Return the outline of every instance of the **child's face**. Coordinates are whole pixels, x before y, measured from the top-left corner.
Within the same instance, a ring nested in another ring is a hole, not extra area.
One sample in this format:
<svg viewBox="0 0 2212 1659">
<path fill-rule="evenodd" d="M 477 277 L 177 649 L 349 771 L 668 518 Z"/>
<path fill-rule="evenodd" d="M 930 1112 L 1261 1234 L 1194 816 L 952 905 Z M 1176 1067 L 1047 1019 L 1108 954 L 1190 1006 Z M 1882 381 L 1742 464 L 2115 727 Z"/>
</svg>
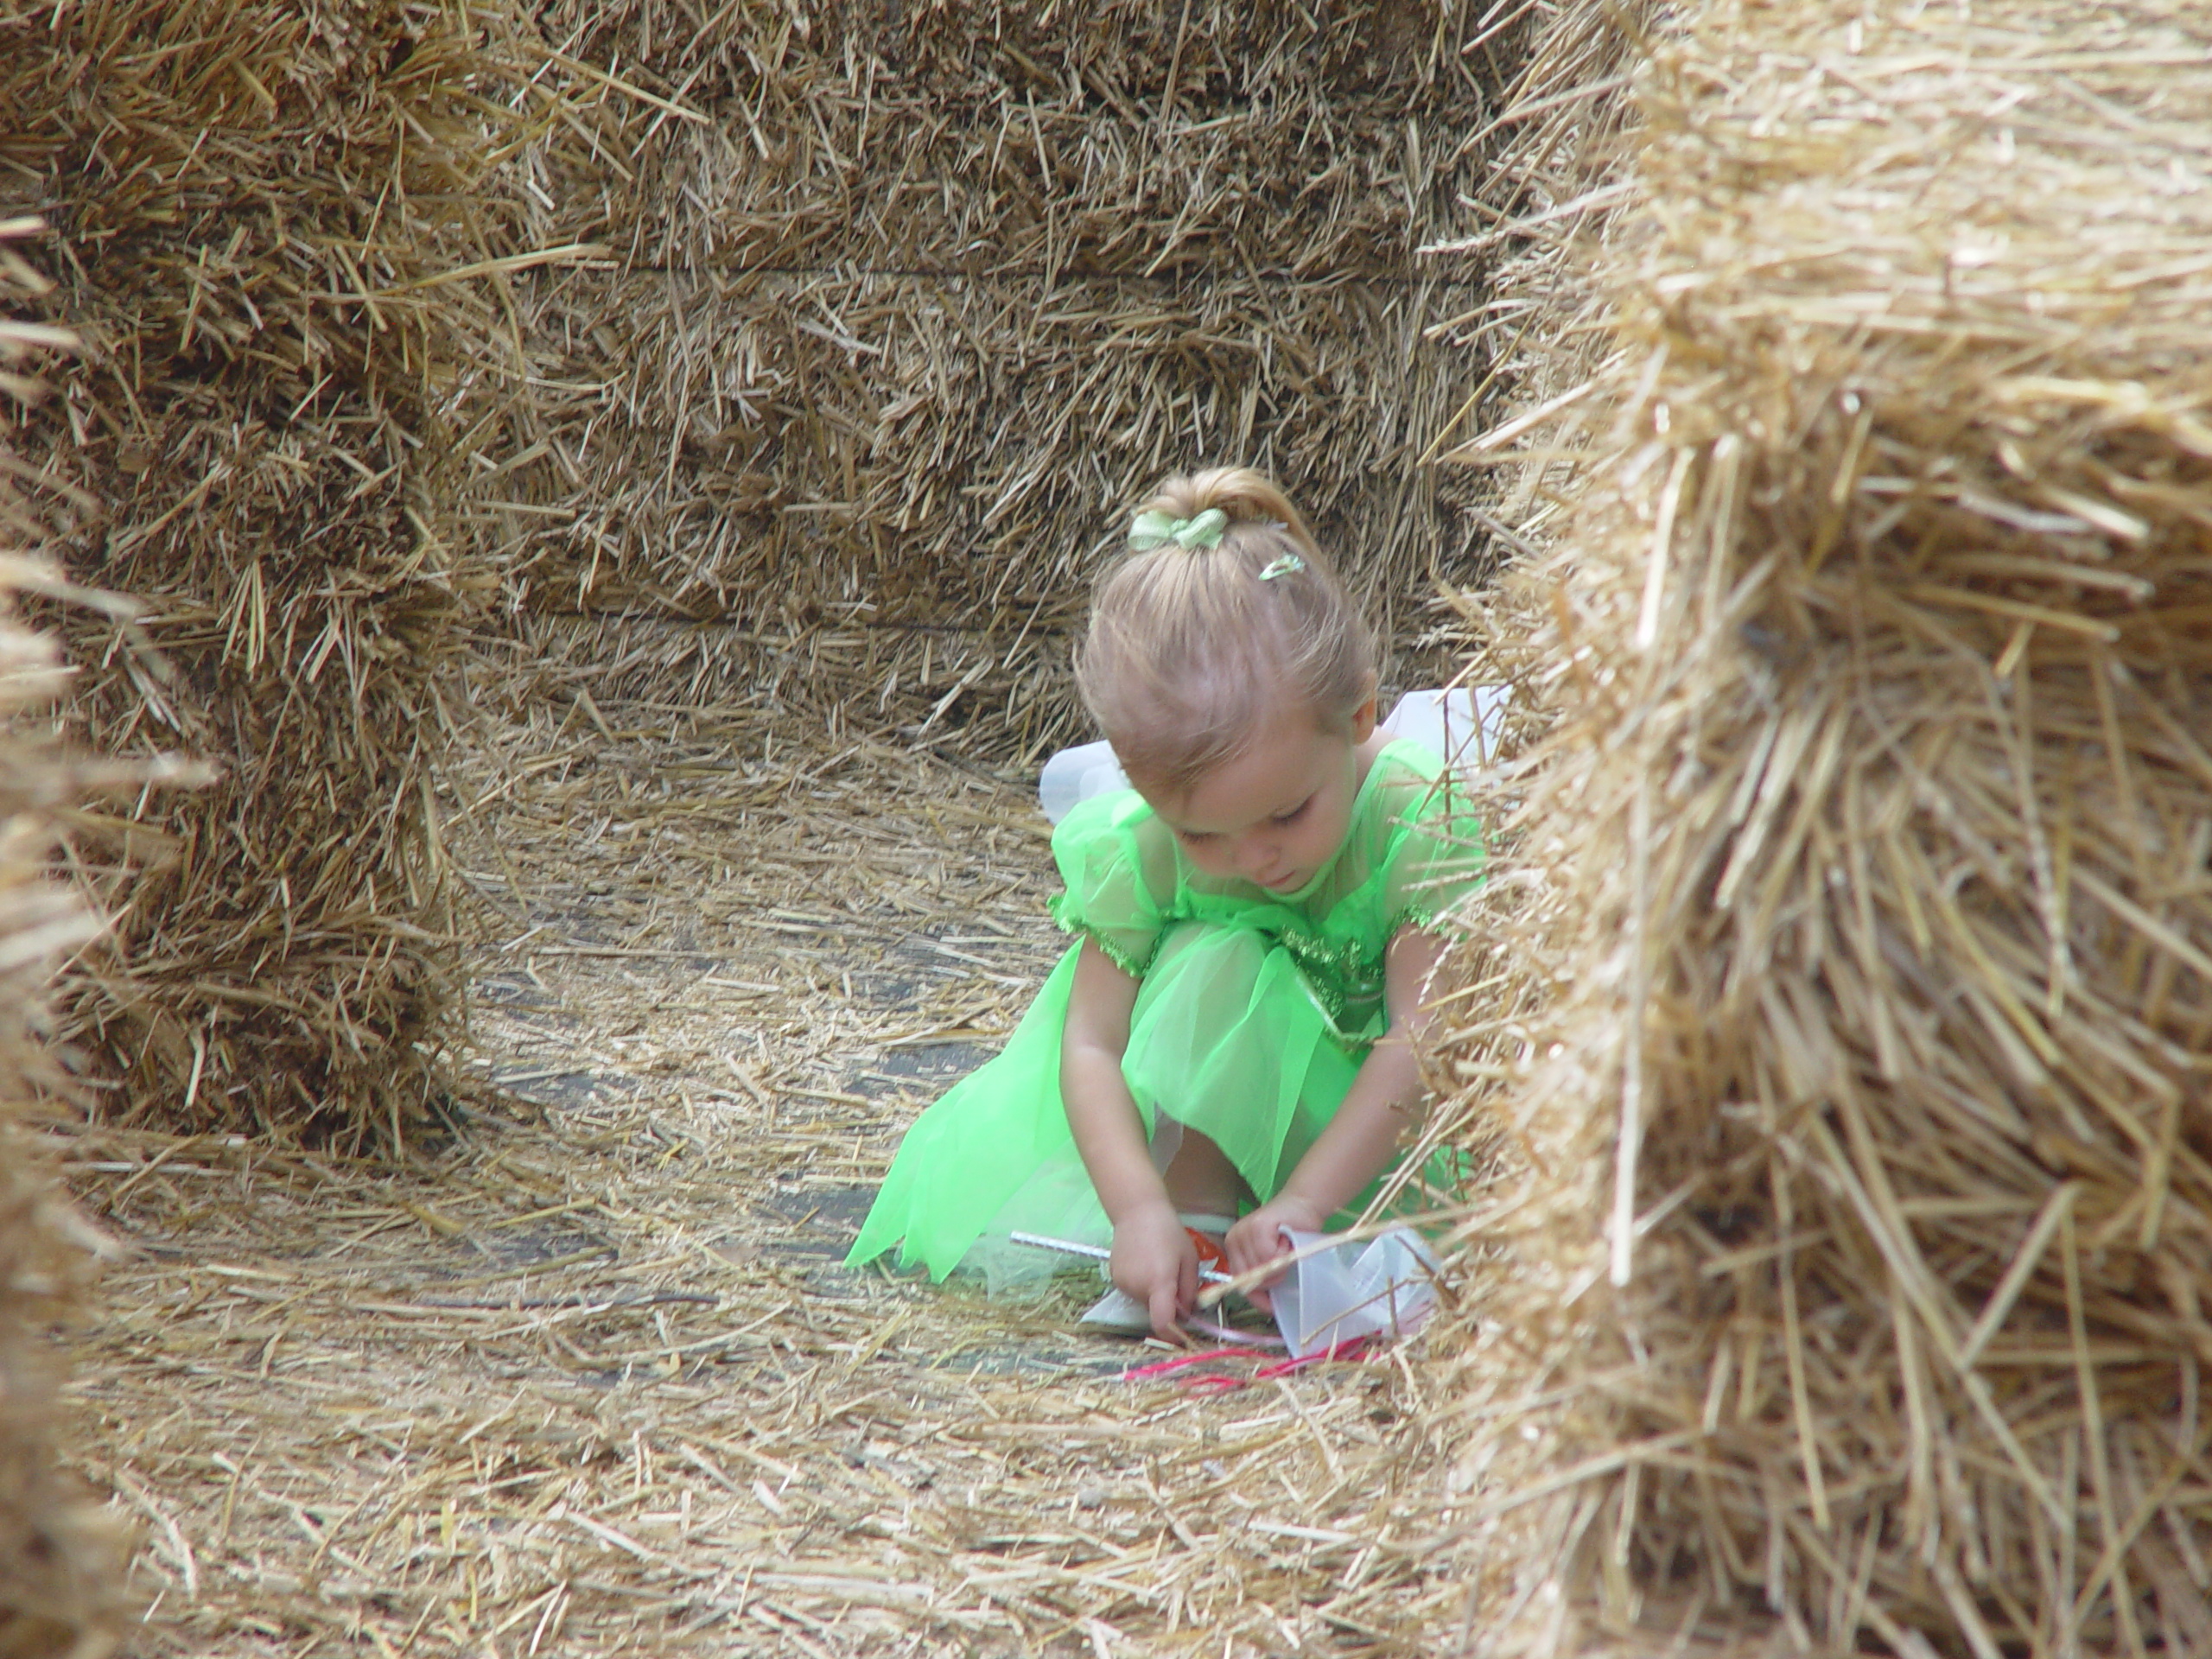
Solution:
<svg viewBox="0 0 2212 1659">
<path fill-rule="evenodd" d="M 1246 752 L 1205 775 L 1186 792 L 1174 798 L 1142 791 L 1162 820 L 1171 828 L 1190 863 L 1205 874 L 1239 879 L 1283 894 L 1302 888 L 1333 857 L 1344 841 L 1363 771 L 1363 749 L 1374 732 L 1375 709 L 1371 699 L 1355 713 L 1349 732 L 1320 729 L 1307 709 L 1293 707 L 1271 722 Z"/>
</svg>

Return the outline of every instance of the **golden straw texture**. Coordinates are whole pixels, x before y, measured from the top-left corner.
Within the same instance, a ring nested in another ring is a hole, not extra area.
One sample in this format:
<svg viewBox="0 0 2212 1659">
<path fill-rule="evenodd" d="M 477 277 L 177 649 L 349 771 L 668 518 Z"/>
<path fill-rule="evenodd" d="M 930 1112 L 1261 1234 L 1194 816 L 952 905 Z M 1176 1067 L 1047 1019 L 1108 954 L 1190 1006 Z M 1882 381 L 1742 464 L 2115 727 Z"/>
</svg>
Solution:
<svg viewBox="0 0 2212 1659">
<path fill-rule="evenodd" d="M 443 400 L 495 320 L 470 283 L 489 233 L 467 196 L 492 160 L 484 135 L 505 118 L 476 91 L 486 71 L 463 14 L 375 4 L 0 4 L 0 201 L 42 211 L 57 232 L 47 316 L 82 334 L 87 354 L 69 390 L 29 429 L 33 463 L 83 491 L 54 518 L 54 549 L 79 580 L 134 596 L 136 614 L 73 616 L 66 632 L 79 674 L 73 711 L 100 749 L 137 758 L 177 750 L 219 767 L 216 786 L 78 818 L 71 838 L 79 870 L 113 917 L 112 938 L 71 976 L 65 995 L 67 1027 L 128 1086 L 128 1109 L 169 1122 L 399 1133 L 439 1096 L 437 1060 L 454 1007 L 428 775 L 446 737 L 436 681 L 457 634 L 495 582 L 453 533 Z"/>
<path fill-rule="evenodd" d="M 1031 762 L 1079 725 L 1066 668 L 1070 637 L 1130 509 L 1168 472 L 1242 459 L 1281 478 L 1394 633 L 1417 632 L 1434 570 L 1470 581 L 1491 561 L 1489 537 L 1469 514 L 1476 481 L 1414 464 L 1480 387 L 1481 349 L 1433 334 L 1487 297 L 1479 259 L 1443 268 L 1416 251 L 1488 224 L 1469 197 L 1526 7 L 1443 0 L 1369 0 L 1328 13 L 1156 0 L 1083 7 L 696 7 L 660 0 L 564 0 L 538 15 L 544 59 L 530 94 L 569 108 L 514 164 L 531 244 L 596 244 L 615 251 L 612 265 L 518 276 L 531 374 L 483 389 L 477 521 L 511 556 L 524 617 L 520 695 L 642 696 L 690 705 L 757 690 L 832 723 Z"/>
<path fill-rule="evenodd" d="M 1465 1021 L 1450 1059 L 1510 1166 L 1469 1229 L 1500 1264 L 1435 1431 L 1459 1450 L 1446 1521 L 1483 1587 L 1492 1650 L 1520 1654 L 1711 1640 L 1919 1654 L 2202 1653 L 2212 1642 L 2212 1427 L 2199 1395 L 2212 1337 L 2199 1301 L 2212 1269 L 2212 17 L 2158 0 L 2082 10 L 2011 0 L 1971 9 L 1706 5 L 1654 43 L 1637 78 L 1637 156 L 1594 261 L 1608 353 L 1583 395 L 1473 460 L 1529 454 L 1554 556 L 1522 569 L 1492 613 L 1489 671 L 1510 669 L 1554 721 L 1529 768 L 1499 906 L 1520 963 L 1514 1014 Z"/>
</svg>

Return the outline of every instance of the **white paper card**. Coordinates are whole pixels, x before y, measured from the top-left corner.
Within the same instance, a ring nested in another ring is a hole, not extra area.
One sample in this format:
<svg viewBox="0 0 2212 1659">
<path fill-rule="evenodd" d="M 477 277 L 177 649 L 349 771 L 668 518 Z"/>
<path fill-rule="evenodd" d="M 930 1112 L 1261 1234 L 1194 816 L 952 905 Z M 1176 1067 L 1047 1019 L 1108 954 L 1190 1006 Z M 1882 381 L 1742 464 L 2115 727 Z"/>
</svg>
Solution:
<svg viewBox="0 0 2212 1659">
<path fill-rule="evenodd" d="M 1292 1355 L 1301 1357 L 1367 1335 L 1407 1335 L 1418 1329 L 1433 1309 L 1436 1299 L 1432 1276 L 1438 1262 L 1428 1246 L 1408 1229 L 1398 1227 L 1371 1240 L 1331 1243 L 1329 1236 L 1281 1230 L 1299 1257 L 1270 1292 L 1274 1319 Z"/>
</svg>

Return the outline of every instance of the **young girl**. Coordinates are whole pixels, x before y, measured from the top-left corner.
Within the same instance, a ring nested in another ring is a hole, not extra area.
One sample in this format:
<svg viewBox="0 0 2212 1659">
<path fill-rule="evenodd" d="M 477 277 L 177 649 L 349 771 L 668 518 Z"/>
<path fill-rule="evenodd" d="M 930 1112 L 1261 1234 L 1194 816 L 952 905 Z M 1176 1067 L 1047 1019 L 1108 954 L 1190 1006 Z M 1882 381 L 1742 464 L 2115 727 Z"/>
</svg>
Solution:
<svg viewBox="0 0 2212 1659">
<path fill-rule="evenodd" d="M 981 1268 L 995 1284 L 1051 1271 L 1053 1257 L 1005 1243 L 1015 1230 L 1111 1245 L 1110 1276 L 1136 1321 L 1168 1338 L 1196 1302 L 1198 1235 L 1219 1239 L 1230 1271 L 1243 1273 L 1287 1253 L 1281 1229 L 1319 1231 L 1357 1207 L 1412 1128 L 1423 1094 L 1411 1042 L 1422 1027 L 1421 989 L 1440 950 L 1430 925 L 1479 875 L 1477 827 L 1452 806 L 1438 755 L 1376 733 L 1377 670 L 1371 635 L 1297 512 L 1266 478 L 1241 467 L 1170 480 L 1134 522 L 1129 552 L 1101 584 L 1077 664 L 1078 689 L 1133 785 L 1078 804 L 1052 839 L 1065 887 L 1052 913 L 1076 939 L 1000 1055 L 932 1104 L 907 1135 L 847 1261 L 858 1265 L 899 1244 L 901 1265 Z"/>
</svg>

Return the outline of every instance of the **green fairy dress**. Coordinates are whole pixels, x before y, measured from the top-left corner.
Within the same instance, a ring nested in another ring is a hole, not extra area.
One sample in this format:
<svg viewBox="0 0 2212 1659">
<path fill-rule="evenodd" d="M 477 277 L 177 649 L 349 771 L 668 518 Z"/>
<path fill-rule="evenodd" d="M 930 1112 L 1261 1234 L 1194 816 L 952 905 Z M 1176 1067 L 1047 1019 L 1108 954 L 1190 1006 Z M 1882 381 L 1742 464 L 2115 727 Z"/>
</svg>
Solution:
<svg viewBox="0 0 2212 1659">
<path fill-rule="evenodd" d="M 1062 1035 L 1081 941 L 1086 938 L 1140 981 L 1122 1069 L 1161 1169 L 1186 1126 L 1212 1137 L 1261 1197 L 1273 1196 L 1334 1115 L 1370 1047 L 1389 1025 L 1383 998 L 1385 949 L 1401 926 L 1431 925 L 1480 878 L 1482 842 L 1459 785 L 1430 749 L 1402 739 L 1376 753 L 1355 798 L 1345 840 L 1332 860 L 1300 890 L 1287 896 L 1192 868 L 1170 831 L 1134 790 L 1114 790 L 1073 808 L 1052 842 L 1066 888 L 1051 905 L 1055 920 L 1078 941 L 1062 958 L 1001 1052 L 930 1106 L 909 1131 L 846 1261 L 856 1266 L 898 1246 L 900 1266 L 925 1265 L 939 1280 L 957 1266 L 984 1271 L 995 1289 L 1048 1274 L 1062 1259 L 1005 1243 L 1013 1230 L 1104 1245 L 1112 1232 L 1073 1142 L 1058 1088 Z"/>
</svg>

